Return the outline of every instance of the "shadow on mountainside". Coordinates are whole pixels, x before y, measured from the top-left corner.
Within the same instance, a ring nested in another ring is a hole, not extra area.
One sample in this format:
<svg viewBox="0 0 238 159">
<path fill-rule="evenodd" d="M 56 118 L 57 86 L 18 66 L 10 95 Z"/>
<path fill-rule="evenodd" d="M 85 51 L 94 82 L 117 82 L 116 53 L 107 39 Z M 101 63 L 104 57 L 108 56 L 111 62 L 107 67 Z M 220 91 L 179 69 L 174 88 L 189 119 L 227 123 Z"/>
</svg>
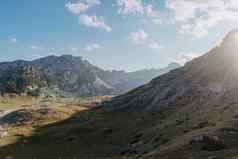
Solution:
<svg viewBox="0 0 238 159">
<path fill-rule="evenodd" d="M 180 159 L 208 159 L 212 157 L 219 159 L 228 158 L 225 156 L 235 155 L 237 151 L 238 140 L 238 128 L 233 127 L 221 128 L 217 128 L 209 122 L 201 122 L 195 127 L 188 128 L 189 119 L 180 117 L 175 119 L 172 124 L 167 120 L 174 116 L 169 112 L 162 110 L 158 112 L 135 112 L 117 111 L 109 112 L 97 107 L 96 109 L 86 110 L 75 114 L 65 120 L 37 128 L 31 137 L 24 137 L 13 144 L 0 148 L 0 158 L 3 159 L 65 159 L 84 159 L 111 158 L 115 159 L 132 158 L 139 158 Z"/>
<path fill-rule="evenodd" d="M 85 159 L 90 158 L 123 158 L 121 157 L 130 155 L 137 156 L 147 152 L 151 147 L 145 148 L 142 146 L 145 142 L 149 142 L 150 139 L 144 139 L 144 131 L 156 125 L 159 118 L 153 113 L 146 113 L 136 112 L 132 113 L 126 112 L 108 112 L 97 108 L 98 109 L 85 110 L 73 115 L 69 118 L 62 121 L 37 128 L 36 129 L 31 137 L 24 137 L 13 144 L 0 148 L 0 158 L 3 159 L 7 158 L 20 159 L 31 159 L 35 158 L 40 159 L 70 159 L 81 158 Z M 156 147 L 156 143 L 150 146 L 152 147 Z M 151 134 L 152 137 L 157 134 Z M 163 142 L 167 142 L 165 138 Z"/>
</svg>

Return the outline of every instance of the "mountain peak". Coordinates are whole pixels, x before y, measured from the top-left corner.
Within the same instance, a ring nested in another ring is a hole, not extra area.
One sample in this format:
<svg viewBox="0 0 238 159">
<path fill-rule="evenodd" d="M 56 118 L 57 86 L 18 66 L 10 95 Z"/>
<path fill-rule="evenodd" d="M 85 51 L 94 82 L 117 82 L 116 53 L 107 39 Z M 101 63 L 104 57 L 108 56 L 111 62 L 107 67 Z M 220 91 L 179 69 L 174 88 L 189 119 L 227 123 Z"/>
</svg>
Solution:
<svg viewBox="0 0 238 159">
<path fill-rule="evenodd" d="M 53 60 L 58 59 L 70 59 L 68 60 L 77 59 L 82 59 L 82 57 L 80 56 L 74 56 L 70 54 L 66 54 L 58 56 L 54 55 L 51 55 L 34 60 L 37 61 L 38 59 L 38 61 L 43 59 L 44 60 L 50 60 L 48 59 L 52 60 L 55 59 Z"/>
<path fill-rule="evenodd" d="M 78 59 L 82 60 L 82 57 L 78 56 L 74 56 L 69 54 L 65 54 L 58 57 L 59 58 L 65 59 L 69 60 Z"/>
<path fill-rule="evenodd" d="M 149 70 L 145 70 L 129 73 L 121 71 L 116 71 L 110 72 L 93 65 L 86 60 L 81 57 L 77 57 L 70 55 L 66 55 L 58 56 L 53 55 L 30 61 L 16 61 L 4 63 L 0 63 L 0 82 L 2 82 L 2 86 L 0 83 L 0 93 L 5 94 L 11 93 L 28 94 L 33 94 L 30 92 L 34 91 L 34 94 L 42 94 L 50 92 L 51 95 L 58 95 L 74 97 L 77 96 L 83 96 L 106 95 L 122 93 L 139 86 L 148 82 L 153 78 L 169 71 L 174 68 L 159 69 Z"/>
</svg>

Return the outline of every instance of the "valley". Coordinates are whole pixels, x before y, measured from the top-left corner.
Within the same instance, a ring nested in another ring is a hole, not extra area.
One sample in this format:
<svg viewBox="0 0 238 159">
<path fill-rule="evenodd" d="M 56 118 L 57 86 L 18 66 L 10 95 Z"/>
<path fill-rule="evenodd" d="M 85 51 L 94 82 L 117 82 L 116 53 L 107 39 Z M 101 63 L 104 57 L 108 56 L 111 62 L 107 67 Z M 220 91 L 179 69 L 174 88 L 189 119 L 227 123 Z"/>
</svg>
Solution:
<svg viewBox="0 0 238 159">
<path fill-rule="evenodd" d="M 181 109 L 175 108 L 169 110 L 165 109 L 158 111 L 147 111 L 143 112 L 139 111 L 108 111 L 107 109 L 96 107 L 88 108 L 89 101 L 94 101 L 91 98 L 81 102 L 67 99 L 61 99 L 60 102 L 50 101 L 54 105 L 42 108 L 26 107 L 9 112 L 9 114 L 0 119 L 8 124 L 3 128 L 1 142 L 0 153 L 1 158 L 25 159 L 38 158 L 50 159 L 67 158 L 91 159 L 98 158 L 122 159 L 139 158 L 152 159 L 156 158 L 167 159 L 193 158 L 195 155 L 205 159 L 210 157 L 225 158 L 229 159 L 237 154 L 236 144 L 237 130 L 236 128 L 238 111 L 236 107 L 232 107 L 229 105 L 222 105 L 214 107 L 206 107 L 188 106 Z M 89 105 L 94 105 L 95 101 Z M 108 98 L 102 98 L 103 101 Z M 96 103 L 99 103 L 97 98 Z"/>
<path fill-rule="evenodd" d="M 189 62 L 183 67 L 172 70 L 169 73 L 159 76 L 148 83 L 119 96 L 109 96 L 65 98 L 52 98 L 46 97 L 42 98 L 26 97 L 13 97 L 1 99 L 2 110 L 8 112 L 1 116 L 2 130 L 0 153 L 0 158 L 23 159 L 98 159 L 172 159 L 235 159 L 238 155 L 238 144 L 237 140 L 238 136 L 238 110 L 237 85 L 238 73 L 235 68 L 237 68 L 238 60 L 235 49 L 230 49 L 237 47 L 235 39 L 238 31 L 232 31 L 225 37 L 220 45 L 212 49 L 206 54 Z"/>
<path fill-rule="evenodd" d="M 49 56 L 30 61 L 19 60 L 8 62 L 0 62 L 0 91 L 1 95 L 8 95 L 12 96 L 16 95 L 25 96 L 31 96 L 35 97 L 39 96 L 56 97 L 85 97 L 92 96 L 115 95 L 119 95 L 148 82 L 159 75 L 166 73 L 173 69 L 181 67 L 176 63 L 170 63 L 167 67 L 159 69 L 146 69 L 133 72 L 129 72 L 113 70 L 111 71 L 102 69 L 92 64 L 80 57 L 69 55 L 64 55 L 60 56 Z"/>
<path fill-rule="evenodd" d="M 79 112 L 84 111 L 90 109 L 94 107 L 101 101 L 110 99 L 111 98 L 109 96 L 93 97 L 78 99 L 71 98 L 45 99 L 35 98 L 29 97 L 1 98 L 0 103 L 1 107 L 0 112 L 1 112 L 0 117 L 0 133 L 1 139 L 0 141 L 1 147 L 15 142 L 21 138 L 25 136 L 31 136 L 35 129 L 41 126 L 59 122 L 66 119 Z"/>
<path fill-rule="evenodd" d="M 0 0 L 0 17 L 1 21 L 0 38 L 0 159 L 238 159 L 238 7 L 238 0 L 44 0 Z"/>
</svg>

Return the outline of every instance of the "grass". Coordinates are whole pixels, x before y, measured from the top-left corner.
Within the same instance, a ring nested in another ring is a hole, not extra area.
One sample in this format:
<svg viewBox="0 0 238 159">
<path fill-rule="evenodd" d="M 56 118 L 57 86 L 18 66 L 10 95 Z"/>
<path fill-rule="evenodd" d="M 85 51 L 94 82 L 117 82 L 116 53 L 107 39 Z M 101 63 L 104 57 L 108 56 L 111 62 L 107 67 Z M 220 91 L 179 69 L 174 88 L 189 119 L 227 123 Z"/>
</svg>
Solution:
<svg viewBox="0 0 238 159">
<path fill-rule="evenodd" d="M 12 97 L 14 98 L 10 97 L 0 97 L 0 110 L 4 110 L 15 109 L 21 107 L 30 107 L 37 103 L 38 101 L 38 99 L 37 98 L 29 97 Z"/>
<path fill-rule="evenodd" d="M 73 99 L 59 99 L 51 101 L 42 101 L 49 104 L 56 113 L 50 116 L 39 116 L 35 108 L 36 113 L 32 117 L 35 122 L 29 124 L 17 125 L 13 125 L 8 129 L 9 135 L 2 140 L 5 145 L 0 148 L 0 158 L 12 157 L 14 159 L 30 159 L 34 158 L 41 159 L 72 159 L 76 158 L 81 159 L 95 159 L 99 158 L 122 159 L 138 158 L 155 159 L 175 159 L 188 158 L 194 156 L 194 148 L 189 142 L 196 136 L 207 134 L 222 135 L 222 131 L 217 134 L 215 132 L 225 127 L 234 127 L 237 123 L 237 119 L 238 110 L 235 106 L 228 109 L 226 105 L 219 106 L 215 105 L 208 106 L 204 105 L 197 107 L 197 105 L 190 105 L 182 107 L 169 107 L 172 109 L 161 110 L 158 112 L 137 112 L 115 111 L 111 112 L 100 109 L 91 108 L 92 105 L 108 98 L 93 97 L 95 98 Z M 216 152 L 217 155 L 230 157 L 232 152 L 233 156 L 237 150 L 231 146 L 231 151 L 222 151 Z M 208 156 L 214 154 L 214 152 L 208 152 L 197 150 L 195 154 Z M 237 136 L 227 136 L 224 134 L 226 139 L 235 138 Z"/>
<path fill-rule="evenodd" d="M 38 128 L 43 126 L 61 121 L 71 117 L 74 114 L 88 109 L 87 106 L 90 102 L 93 104 L 101 100 L 107 99 L 109 97 L 97 97 L 77 99 L 70 98 L 50 99 L 41 99 L 26 97 L 14 97 L 12 98 L 8 97 L 0 98 L 0 111 L 4 112 L 5 111 L 11 114 L 16 113 L 16 114 L 12 116 L 19 116 L 17 117 L 7 119 L 13 121 L 5 122 L 9 126 L 3 131 L 7 132 L 7 136 L 1 139 L 0 138 L 0 143 L 1 147 L 10 144 L 14 143 L 20 140 L 25 137 L 29 137 L 33 135 L 33 134 Z M 49 114 L 49 115 L 40 113 L 43 109 L 48 109 L 54 113 Z M 13 120 L 24 118 L 31 120 L 22 123 Z"/>
<path fill-rule="evenodd" d="M 1 149 L 0 152 L 0 159 L 10 155 L 14 156 L 20 159 L 25 159 L 35 157 L 47 159 L 51 159 L 61 157 L 62 159 L 67 158 L 79 157 L 82 158 L 113 158 L 122 157 L 120 154 L 124 152 L 133 153 L 132 150 L 127 149 L 138 134 L 151 125 L 152 119 L 140 120 L 144 117 L 143 115 L 127 113 L 111 113 L 98 110 L 98 112 L 82 111 L 74 115 L 70 118 L 60 122 L 50 124 L 46 126 L 38 127 L 34 133 L 30 138 L 25 138 L 29 142 L 22 147 L 22 142 L 17 143 Z M 143 137 L 142 137 L 137 140 L 143 140 Z"/>
</svg>

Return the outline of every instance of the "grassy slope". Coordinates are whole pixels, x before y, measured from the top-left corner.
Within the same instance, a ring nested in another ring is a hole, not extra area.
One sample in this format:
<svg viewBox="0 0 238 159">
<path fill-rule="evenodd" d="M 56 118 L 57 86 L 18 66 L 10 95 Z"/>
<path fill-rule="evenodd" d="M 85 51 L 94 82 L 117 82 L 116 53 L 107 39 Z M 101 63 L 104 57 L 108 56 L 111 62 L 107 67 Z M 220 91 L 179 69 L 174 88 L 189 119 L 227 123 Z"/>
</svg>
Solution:
<svg viewBox="0 0 238 159">
<path fill-rule="evenodd" d="M 177 109 L 173 108 L 158 112 L 137 112 L 109 112 L 99 109 L 94 110 L 86 109 L 81 109 L 74 111 L 70 114 L 65 116 L 61 114 L 58 116 L 64 116 L 63 118 L 39 124 L 35 125 L 27 125 L 12 127 L 12 131 L 18 133 L 12 133 L 12 136 L 26 133 L 24 138 L 18 138 L 18 142 L 0 148 L 0 158 L 11 157 L 18 159 L 29 159 L 35 157 L 41 159 L 57 159 L 60 157 L 63 159 L 80 158 L 84 159 L 95 158 L 134 158 L 145 157 L 143 158 L 176 159 L 193 158 L 197 155 L 199 159 L 207 158 L 216 156 L 218 158 L 229 158 L 236 155 L 237 150 L 236 145 L 236 140 L 238 136 L 237 124 L 238 108 L 235 103 L 230 103 L 226 105 L 216 105 L 214 100 L 214 104 L 211 102 L 209 107 L 205 106 L 189 105 L 189 106 Z M 195 136 L 204 135 L 214 135 L 222 139 L 226 139 L 227 149 L 207 151 L 199 149 L 189 143 Z M 72 107 L 66 104 L 67 107 L 60 108 L 68 112 Z M 221 128 L 226 128 L 227 130 L 221 133 Z M 52 120 L 50 118 L 45 121 Z"/>
</svg>

